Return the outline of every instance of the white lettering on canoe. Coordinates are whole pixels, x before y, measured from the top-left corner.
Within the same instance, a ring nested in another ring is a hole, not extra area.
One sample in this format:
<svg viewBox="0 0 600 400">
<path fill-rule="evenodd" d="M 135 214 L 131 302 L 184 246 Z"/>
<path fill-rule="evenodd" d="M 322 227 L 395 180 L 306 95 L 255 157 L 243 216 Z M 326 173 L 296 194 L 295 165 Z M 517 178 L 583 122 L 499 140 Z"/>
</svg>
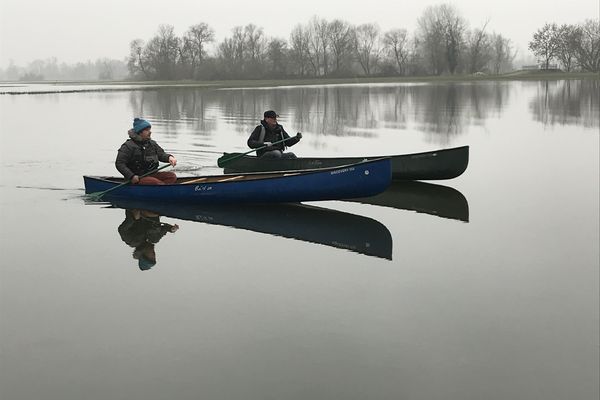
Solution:
<svg viewBox="0 0 600 400">
<path fill-rule="evenodd" d="M 196 185 L 194 191 L 208 191 L 212 190 L 212 186 L 198 185 Z"/>
<path fill-rule="evenodd" d="M 356 169 L 353 167 L 348 167 L 350 168 L 345 168 L 337 170 L 331 171 L 330 173 L 331 175 L 344 173 L 353 171 Z"/>
</svg>

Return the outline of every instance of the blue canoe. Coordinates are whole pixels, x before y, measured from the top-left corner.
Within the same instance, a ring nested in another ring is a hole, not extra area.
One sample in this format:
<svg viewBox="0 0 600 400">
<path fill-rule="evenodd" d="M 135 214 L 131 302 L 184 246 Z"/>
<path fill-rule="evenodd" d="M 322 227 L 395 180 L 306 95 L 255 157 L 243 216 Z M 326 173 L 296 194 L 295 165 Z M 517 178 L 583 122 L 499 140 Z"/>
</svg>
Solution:
<svg viewBox="0 0 600 400">
<path fill-rule="evenodd" d="M 124 185 L 103 195 L 102 198 L 122 198 L 156 200 L 162 200 L 200 204 L 211 203 L 264 203 L 333 200 L 372 196 L 384 191 L 391 184 L 391 162 L 388 157 L 344 166 L 310 170 L 261 173 L 229 174 L 210 176 L 178 178 L 176 184 L 162 185 Z M 123 183 L 123 178 L 90 176 L 84 176 L 85 190 L 86 194 L 93 194 L 111 189 Z"/>
<path fill-rule="evenodd" d="M 295 203 L 269 204 L 245 204 L 242 208 L 237 204 L 196 204 L 124 199 L 112 199 L 109 207 L 143 210 L 151 212 L 161 216 L 214 225 L 224 226 L 329 246 L 357 253 L 392 260 L 393 237 L 386 226 L 372 218 L 317 206 Z"/>
</svg>

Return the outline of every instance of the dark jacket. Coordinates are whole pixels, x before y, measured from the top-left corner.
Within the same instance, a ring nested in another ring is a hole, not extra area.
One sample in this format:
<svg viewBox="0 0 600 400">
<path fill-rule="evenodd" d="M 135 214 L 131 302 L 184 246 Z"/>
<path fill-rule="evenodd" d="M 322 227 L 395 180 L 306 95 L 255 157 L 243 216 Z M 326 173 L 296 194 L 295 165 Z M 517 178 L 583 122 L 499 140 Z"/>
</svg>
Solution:
<svg viewBox="0 0 600 400">
<path fill-rule="evenodd" d="M 160 217 L 147 217 L 143 216 L 137 220 L 134 218 L 132 210 L 126 210 L 126 218 L 117 229 L 123 241 L 131 247 L 138 247 L 142 246 L 146 243 L 156 244 L 168 232 L 170 232 L 172 225 L 160 222 Z"/>
<path fill-rule="evenodd" d="M 253 131 L 248 139 L 247 143 L 250 148 L 258 148 L 264 146 L 264 142 L 276 142 L 285 139 L 289 139 L 284 142 L 275 144 L 275 145 L 257 151 L 257 155 L 261 156 L 268 151 L 277 150 L 285 151 L 285 148 L 292 146 L 300 140 L 296 137 L 290 137 L 288 133 L 284 130 L 283 126 L 278 124 L 272 129 L 269 126 L 263 119 L 260 123 Z M 261 131 L 264 126 L 265 134 L 263 141 L 260 140 Z"/>
<path fill-rule="evenodd" d="M 164 162 L 168 162 L 170 156 L 153 140 L 142 141 L 141 137 L 132 130 L 128 130 L 130 138 L 119 148 L 115 164 L 116 168 L 127 180 L 131 179 L 134 175 L 140 176 L 159 167 L 159 161 Z"/>
</svg>

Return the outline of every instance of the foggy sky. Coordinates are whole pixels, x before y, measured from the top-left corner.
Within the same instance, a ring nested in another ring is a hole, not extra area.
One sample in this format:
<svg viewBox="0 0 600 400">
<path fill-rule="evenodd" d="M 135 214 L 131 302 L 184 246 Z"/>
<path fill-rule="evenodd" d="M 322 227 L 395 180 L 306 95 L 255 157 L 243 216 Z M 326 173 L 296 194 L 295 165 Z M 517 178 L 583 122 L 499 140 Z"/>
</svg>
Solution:
<svg viewBox="0 0 600 400">
<path fill-rule="evenodd" d="M 416 22 L 427 6 L 445 3 L 441 1 L 362 0 L 327 1 L 321 0 L 277 1 L 251 0 L 64 0 L 0 0 L 0 68 L 5 68 L 11 59 L 18 65 L 23 66 L 34 60 L 55 57 L 61 62 L 73 63 L 107 57 L 121 60 L 128 55 L 130 41 L 137 38 L 147 40 L 155 34 L 160 23 L 174 25 L 177 36 L 182 34 L 192 25 L 205 21 L 214 29 L 217 43 L 229 36 L 233 27 L 252 23 L 264 29 L 265 35 L 289 39 L 290 32 L 298 23 L 305 24 L 315 15 L 329 21 L 338 18 L 353 24 L 377 23 L 383 31 L 395 28 L 406 28 L 411 35 L 416 27 Z M 481 26 L 489 19 L 487 31 L 500 33 L 512 40 L 519 52 L 518 58 L 528 53 L 527 45 L 535 31 L 547 22 L 566 23 L 579 23 L 588 18 L 599 18 L 599 0 L 457 0 L 448 3 L 454 4 L 472 28 Z"/>
</svg>

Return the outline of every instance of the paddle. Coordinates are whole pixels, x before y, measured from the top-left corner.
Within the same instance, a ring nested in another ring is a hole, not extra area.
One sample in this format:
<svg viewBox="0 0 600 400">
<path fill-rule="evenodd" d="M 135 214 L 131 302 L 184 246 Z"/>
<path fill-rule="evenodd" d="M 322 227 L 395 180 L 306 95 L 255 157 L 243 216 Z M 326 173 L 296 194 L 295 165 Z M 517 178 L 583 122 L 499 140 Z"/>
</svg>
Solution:
<svg viewBox="0 0 600 400">
<path fill-rule="evenodd" d="M 218 159 L 217 162 L 218 167 L 223 167 L 223 164 L 248 154 L 268 147 L 271 147 L 266 145 L 264 146 L 258 147 L 244 153 L 237 153 L 234 155 L 223 156 Z M 296 136 L 292 136 L 292 137 L 287 138 L 274 142 L 271 143 L 271 146 L 275 144 L 281 143 L 290 139 L 294 138 Z"/>
<path fill-rule="evenodd" d="M 91 200 L 96 201 L 100 200 L 103 195 L 116 189 L 131 183 L 131 178 L 123 183 L 104 191 L 92 193 L 91 193 L 86 196 Z M 155 173 L 161 170 L 170 166 L 171 166 L 171 164 L 167 164 L 158 168 L 139 176 L 140 179 L 144 177 Z"/>
</svg>

